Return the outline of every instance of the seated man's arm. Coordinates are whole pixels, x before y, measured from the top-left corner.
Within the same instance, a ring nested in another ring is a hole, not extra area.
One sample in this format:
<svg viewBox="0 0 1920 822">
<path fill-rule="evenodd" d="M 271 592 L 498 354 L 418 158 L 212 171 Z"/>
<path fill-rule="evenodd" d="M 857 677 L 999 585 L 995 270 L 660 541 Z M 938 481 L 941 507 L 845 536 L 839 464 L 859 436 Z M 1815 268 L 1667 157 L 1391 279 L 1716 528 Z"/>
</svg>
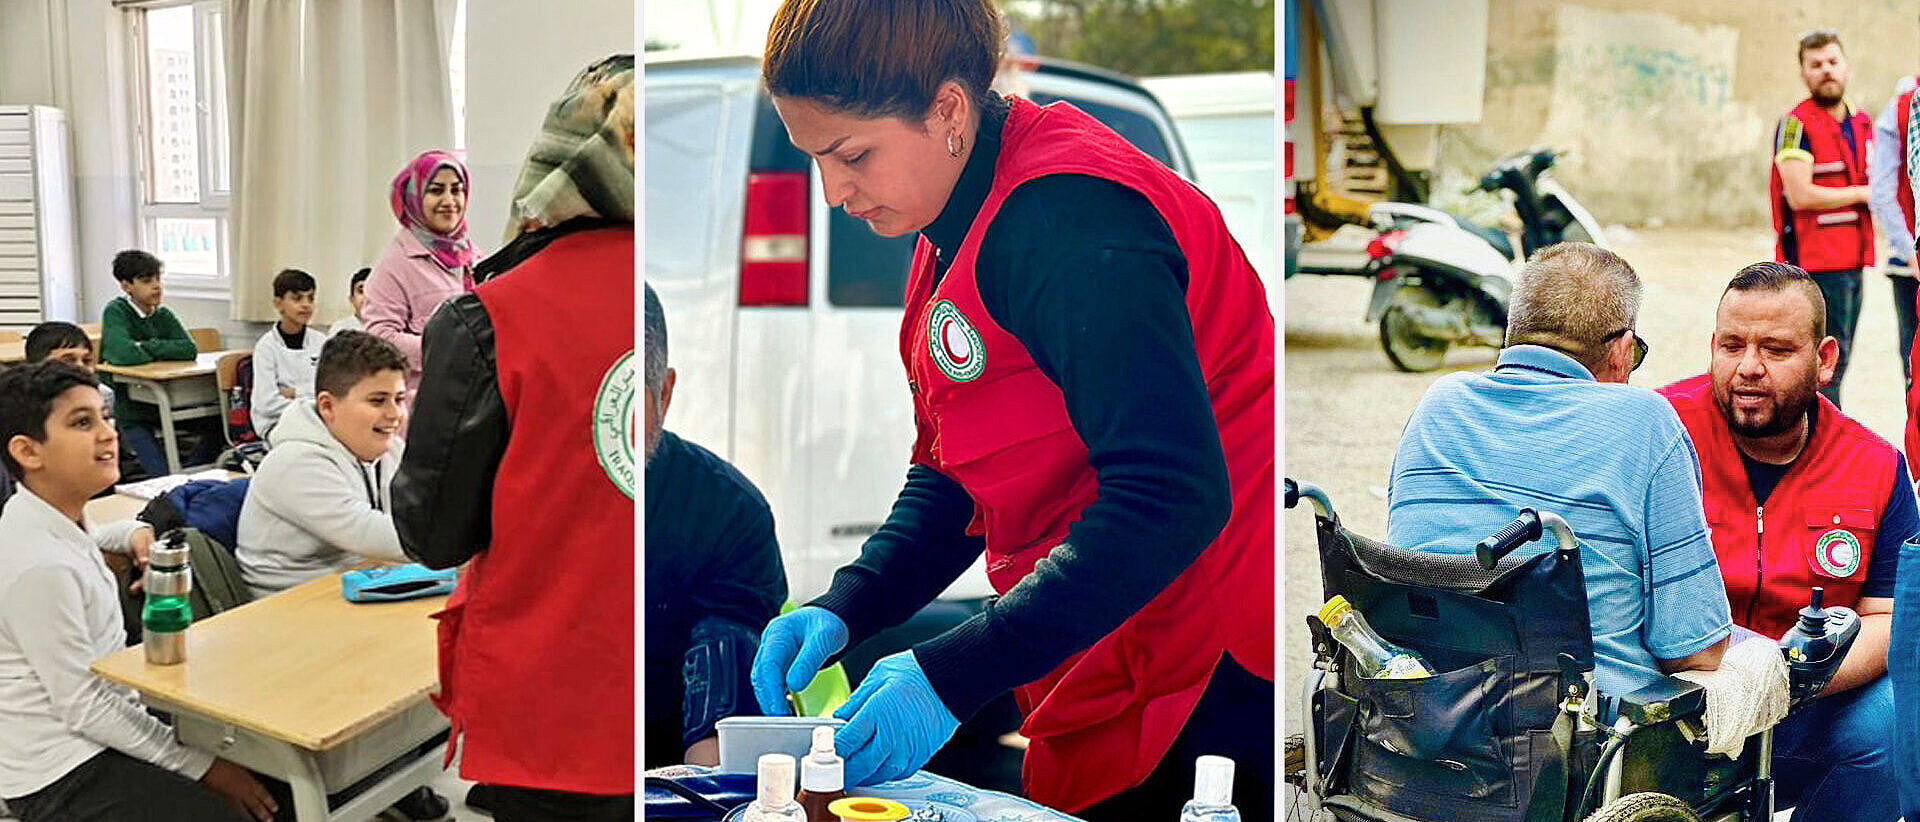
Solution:
<svg viewBox="0 0 1920 822">
<path fill-rule="evenodd" d="M 1853 607 L 1860 616 L 1861 627 L 1848 655 L 1820 695 L 1828 696 L 1867 684 L 1886 673 L 1892 625 L 1893 599 L 1898 579 L 1899 557 L 1906 543 L 1920 537 L 1920 505 L 1916 504 L 1914 487 L 1903 455 L 1898 463 L 1889 497 L 1883 512 L 1861 597 Z"/>
<path fill-rule="evenodd" d="M 718 764 L 714 723 L 729 716 L 760 715 L 749 677 L 761 633 L 787 599 L 787 582 L 775 535 L 773 517 L 764 500 L 743 490 L 724 529 L 714 545 L 686 546 L 710 558 L 692 593 L 693 606 L 705 616 L 694 625 L 684 663 L 683 744 L 687 746 L 684 761 L 694 764 Z"/>
<path fill-rule="evenodd" d="M 1705 520 L 1698 461 L 1692 442 L 1674 419 L 1675 437 L 1656 467 L 1645 505 L 1648 595 L 1641 638 L 1665 674 L 1685 670 L 1715 670 L 1728 646 L 1733 626 L 1725 590 Z"/>
</svg>

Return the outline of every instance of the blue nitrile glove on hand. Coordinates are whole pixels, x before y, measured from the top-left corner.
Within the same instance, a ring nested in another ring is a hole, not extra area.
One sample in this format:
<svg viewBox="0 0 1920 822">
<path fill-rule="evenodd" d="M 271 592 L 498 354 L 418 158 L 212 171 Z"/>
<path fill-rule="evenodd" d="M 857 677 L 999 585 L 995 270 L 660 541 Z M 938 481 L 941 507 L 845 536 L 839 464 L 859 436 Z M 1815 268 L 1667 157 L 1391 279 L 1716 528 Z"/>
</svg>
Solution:
<svg viewBox="0 0 1920 822">
<path fill-rule="evenodd" d="M 887 656 L 877 661 L 845 704 L 834 712 L 834 716 L 848 721 L 835 735 L 835 748 L 845 760 L 844 775 L 847 786 L 867 785 L 911 776 L 927 763 L 961 724 L 941 701 L 910 649 Z"/>
<path fill-rule="evenodd" d="M 844 621 L 830 611 L 817 606 L 806 606 L 772 619 L 763 632 L 750 674 L 756 700 L 765 716 L 788 716 L 793 713 L 785 695 L 804 690 L 832 655 L 842 650 L 848 642 L 849 631 Z"/>
</svg>

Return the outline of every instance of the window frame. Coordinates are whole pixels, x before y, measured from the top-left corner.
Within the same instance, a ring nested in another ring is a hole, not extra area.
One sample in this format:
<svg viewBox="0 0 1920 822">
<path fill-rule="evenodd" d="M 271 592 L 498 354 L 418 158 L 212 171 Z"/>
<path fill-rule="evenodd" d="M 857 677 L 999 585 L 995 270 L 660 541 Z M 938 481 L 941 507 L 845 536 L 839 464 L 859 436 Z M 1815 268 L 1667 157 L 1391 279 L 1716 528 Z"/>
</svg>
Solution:
<svg viewBox="0 0 1920 822">
<path fill-rule="evenodd" d="M 232 286 L 231 199 L 232 170 L 224 58 L 221 47 L 227 11 L 223 0 L 155 0 L 146 2 L 116 4 L 126 16 L 124 29 L 132 70 L 129 88 L 135 179 L 134 206 L 139 247 L 150 250 L 158 247 L 158 221 L 165 219 L 213 220 L 215 237 L 215 275 L 168 271 L 169 290 L 183 297 L 220 300 L 230 299 Z M 200 193 L 196 202 L 156 202 L 156 180 L 151 103 L 152 87 L 147 12 L 182 7 L 192 8 L 196 134 L 195 161 Z"/>
</svg>

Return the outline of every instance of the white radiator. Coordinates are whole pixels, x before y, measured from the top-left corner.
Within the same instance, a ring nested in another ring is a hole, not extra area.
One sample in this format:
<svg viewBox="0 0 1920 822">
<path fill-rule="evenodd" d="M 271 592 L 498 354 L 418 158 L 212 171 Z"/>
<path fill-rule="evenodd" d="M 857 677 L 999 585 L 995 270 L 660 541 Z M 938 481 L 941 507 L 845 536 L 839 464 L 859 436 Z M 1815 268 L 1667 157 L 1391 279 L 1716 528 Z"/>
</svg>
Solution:
<svg viewBox="0 0 1920 822">
<path fill-rule="evenodd" d="M 62 110 L 41 106 L 0 106 L 0 328 L 24 331 L 50 318 L 75 322 L 78 309 L 77 239 L 74 190 L 68 121 Z"/>
</svg>

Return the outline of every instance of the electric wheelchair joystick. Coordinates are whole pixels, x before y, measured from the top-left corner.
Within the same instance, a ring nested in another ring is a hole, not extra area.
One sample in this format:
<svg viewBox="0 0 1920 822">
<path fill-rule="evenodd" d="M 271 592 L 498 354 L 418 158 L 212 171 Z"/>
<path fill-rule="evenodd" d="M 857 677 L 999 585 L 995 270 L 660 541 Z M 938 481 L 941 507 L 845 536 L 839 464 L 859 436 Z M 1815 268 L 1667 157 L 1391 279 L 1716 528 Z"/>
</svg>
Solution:
<svg viewBox="0 0 1920 822">
<path fill-rule="evenodd" d="M 1822 607 L 1823 587 L 1812 587 L 1809 606 L 1800 610 L 1798 619 L 1793 628 L 1780 638 L 1779 644 L 1788 666 L 1790 705 L 1797 705 L 1818 695 L 1829 682 L 1845 658 L 1860 629 L 1859 615 L 1853 610 L 1843 606 Z"/>
</svg>

